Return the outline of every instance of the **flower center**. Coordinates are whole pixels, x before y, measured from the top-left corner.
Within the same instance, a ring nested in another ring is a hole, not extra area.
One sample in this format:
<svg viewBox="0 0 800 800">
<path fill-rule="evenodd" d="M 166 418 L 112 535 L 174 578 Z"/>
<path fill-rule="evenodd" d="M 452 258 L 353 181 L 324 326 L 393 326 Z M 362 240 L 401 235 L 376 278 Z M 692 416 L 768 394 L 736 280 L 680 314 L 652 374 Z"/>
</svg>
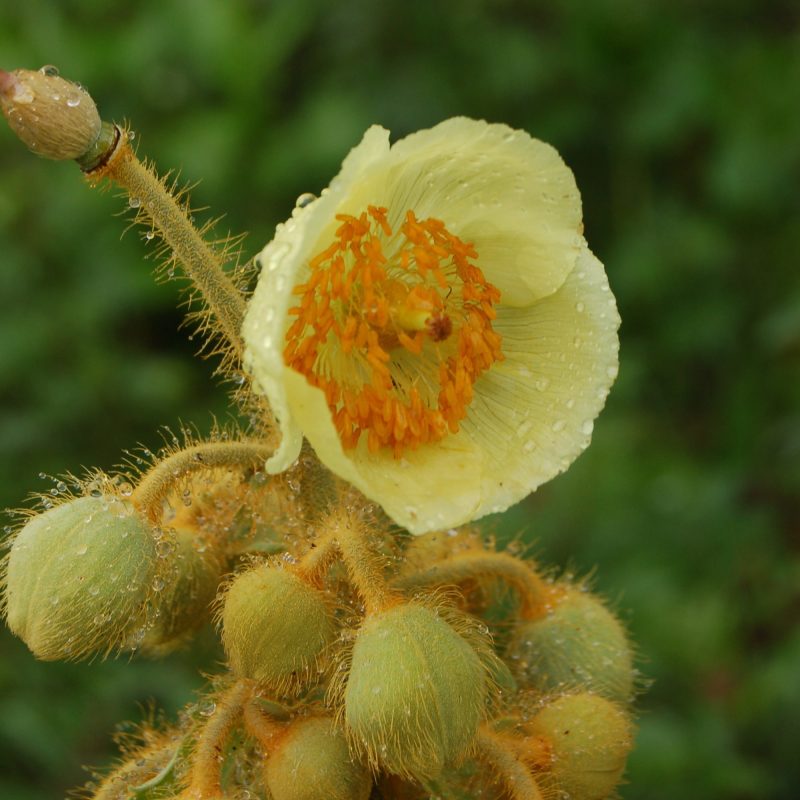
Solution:
<svg viewBox="0 0 800 800">
<path fill-rule="evenodd" d="M 503 357 L 500 336 L 491 328 L 500 291 L 486 281 L 476 262 L 475 248 L 449 232 L 442 221 L 432 218 L 419 221 L 410 209 L 396 232 L 388 225 L 386 208 L 370 206 L 357 217 L 341 213 L 334 241 L 309 261 L 309 279 L 292 291 L 301 301 L 287 313 L 296 318 L 287 330 L 284 363 L 304 375 L 310 384 L 323 390 L 344 448 L 354 448 L 365 433 L 370 451 L 391 448 L 395 458 L 401 457 L 405 449 L 440 440 L 449 432 L 456 433 L 473 397 L 473 385 L 481 373 Z"/>
</svg>

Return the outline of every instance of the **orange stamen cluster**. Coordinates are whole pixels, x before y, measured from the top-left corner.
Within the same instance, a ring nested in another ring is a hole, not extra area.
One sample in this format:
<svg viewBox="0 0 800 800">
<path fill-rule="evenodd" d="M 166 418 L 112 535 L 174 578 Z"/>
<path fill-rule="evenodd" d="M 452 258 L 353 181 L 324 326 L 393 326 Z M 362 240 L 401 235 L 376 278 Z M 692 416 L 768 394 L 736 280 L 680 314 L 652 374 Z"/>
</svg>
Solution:
<svg viewBox="0 0 800 800">
<path fill-rule="evenodd" d="M 340 213 L 334 241 L 310 260 L 308 281 L 292 290 L 301 300 L 288 313 L 296 318 L 286 332 L 285 363 L 305 376 L 311 384 L 323 390 L 344 448 L 354 448 L 365 433 L 370 452 L 389 446 L 398 459 L 405 449 L 440 440 L 449 432 L 457 432 L 473 396 L 473 385 L 481 373 L 503 357 L 500 337 L 491 327 L 500 293 L 473 262 L 477 257 L 474 247 L 450 233 L 439 219 L 418 220 L 410 209 L 395 236 L 387 218 L 387 208 L 371 206 L 357 217 Z M 409 367 L 408 352 L 419 359 Z"/>
</svg>

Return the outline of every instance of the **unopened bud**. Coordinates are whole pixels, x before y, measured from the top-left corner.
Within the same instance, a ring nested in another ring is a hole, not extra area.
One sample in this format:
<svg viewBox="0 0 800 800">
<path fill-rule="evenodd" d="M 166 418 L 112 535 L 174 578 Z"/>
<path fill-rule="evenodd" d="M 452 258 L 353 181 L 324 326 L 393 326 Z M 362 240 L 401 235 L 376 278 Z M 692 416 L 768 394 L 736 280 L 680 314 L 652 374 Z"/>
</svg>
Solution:
<svg viewBox="0 0 800 800">
<path fill-rule="evenodd" d="M 345 722 L 358 748 L 364 751 L 372 764 L 393 773 L 422 780 L 438 775 L 446 763 L 464 754 L 473 742 L 486 702 L 488 682 L 484 665 L 472 645 L 433 610 L 420 604 L 411 603 L 393 607 L 367 618 L 359 632 L 353 648 L 351 667 L 345 691 Z"/>
<path fill-rule="evenodd" d="M 554 789 L 574 800 L 605 800 L 620 782 L 632 744 L 632 724 L 627 714 L 615 704 L 597 695 L 582 693 L 563 696 L 543 708 L 528 725 L 533 736 L 542 736 L 550 744 L 552 755 L 550 769 L 540 778 L 543 790 Z"/>
<path fill-rule="evenodd" d="M 14 539 L 8 559 L 5 592 L 7 622 L 12 632 L 22 638 L 34 654 L 42 660 L 75 659 L 97 652 L 106 653 L 123 645 L 133 628 L 143 624 L 144 610 L 156 566 L 155 543 L 147 523 L 134 512 L 128 504 L 115 497 L 81 497 L 57 506 L 31 519 Z"/>
<path fill-rule="evenodd" d="M 263 564 L 237 576 L 228 589 L 221 614 L 223 643 L 232 669 L 238 676 L 252 679 L 275 690 L 288 690 L 311 668 L 333 636 L 334 630 L 333 620 L 322 593 L 286 568 Z"/>
<path fill-rule="evenodd" d="M 315 716 L 295 721 L 284 736 L 269 753 L 265 769 L 265 781 L 273 800 L 367 800 L 370 795 L 372 783 L 369 771 L 366 766 L 352 759 L 346 739 L 335 727 L 332 718 Z"/>
<path fill-rule="evenodd" d="M 634 676 L 631 648 L 621 624 L 599 600 L 586 592 L 570 586 L 555 600 L 552 610 L 543 618 L 518 622 L 506 654 L 521 685 L 548 693 L 567 690 L 587 690 L 619 702 L 629 702 L 633 694 Z"/>
<path fill-rule="evenodd" d="M 154 656 L 161 656 L 181 645 L 193 631 L 210 619 L 213 605 L 226 564 L 218 548 L 201 533 L 192 529 L 178 528 L 166 535 L 156 544 L 161 568 L 153 588 L 152 606 L 157 613 L 139 649 L 143 654 Z"/>
<path fill-rule="evenodd" d="M 87 92 L 79 85 L 59 77 L 51 67 L 36 71 L 20 69 L 9 72 L 0 70 L 0 104 L 12 130 L 32 152 L 43 157 L 58 160 L 76 159 L 86 154 L 99 137 L 102 123 L 95 104 Z"/>
</svg>

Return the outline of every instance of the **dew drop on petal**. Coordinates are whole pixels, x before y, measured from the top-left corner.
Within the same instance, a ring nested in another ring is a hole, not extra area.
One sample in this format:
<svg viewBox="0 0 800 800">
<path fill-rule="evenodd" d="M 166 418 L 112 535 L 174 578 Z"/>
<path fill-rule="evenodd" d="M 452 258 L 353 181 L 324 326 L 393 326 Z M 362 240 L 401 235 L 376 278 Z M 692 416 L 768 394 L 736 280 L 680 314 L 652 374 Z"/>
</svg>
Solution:
<svg viewBox="0 0 800 800">
<path fill-rule="evenodd" d="M 303 208 L 307 206 L 314 201 L 316 197 L 313 193 L 305 192 L 298 197 L 295 204 L 297 208 Z"/>
</svg>

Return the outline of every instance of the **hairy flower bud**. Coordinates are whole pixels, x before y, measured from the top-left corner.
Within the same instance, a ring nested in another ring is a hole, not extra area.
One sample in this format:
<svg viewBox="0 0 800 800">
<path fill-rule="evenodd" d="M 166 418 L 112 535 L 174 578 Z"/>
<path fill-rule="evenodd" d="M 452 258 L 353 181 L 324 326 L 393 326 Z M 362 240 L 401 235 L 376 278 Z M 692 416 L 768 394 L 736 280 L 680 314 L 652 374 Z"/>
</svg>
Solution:
<svg viewBox="0 0 800 800">
<path fill-rule="evenodd" d="M 253 679 L 276 690 L 288 689 L 311 667 L 333 635 L 334 625 L 323 595 L 291 571 L 282 567 L 263 564 L 237 576 L 228 589 L 221 615 L 223 643 L 233 671 L 239 676 Z"/>
<path fill-rule="evenodd" d="M 177 528 L 164 541 L 164 553 L 159 553 L 166 566 L 163 576 L 154 586 L 155 592 L 153 600 L 154 609 L 158 612 L 141 645 L 141 651 L 149 655 L 159 656 L 180 645 L 184 638 L 209 619 L 212 605 L 216 596 L 225 566 L 225 560 L 219 550 L 201 533 L 191 529 Z"/>
<path fill-rule="evenodd" d="M 624 771 L 627 756 L 632 746 L 632 724 L 626 713 L 612 702 L 593 694 L 583 693 L 563 696 L 543 708 L 529 724 L 531 735 L 544 737 L 552 747 L 552 763 L 550 771 L 542 777 L 543 783 L 552 782 L 564 795 L 574 800 L 602 800 L 610 795 L 619 782 Z"/>
<path fill-rule="evenodd" d="M 462 755 L 471 745 L 484 710 L 488 687 L 485 667 L 472 645 L 433 610 L 420 604 L 411 603 L 394 607 L 367 618 L 359 632 L 353 650 L 351 667 L 345 691 L 345 722 L 357 748 L 365 752 L 370 762 L 396 774 L 421 779 L 437 775 L 447 762 Z"/>
<path fill-rule="evenodd" d="M 133 629 L 143 623 L 145 605 L 154 577 L 157 559 L 154 541 L 147 523 L 126 503 L 113 497 L 84 497 L 64 503 L 30 519 L 15 538 L 8 559 L 5 586 L 6 616 L 10 629 L 24 641 L 35 655 L 43 660 L 74 659 L 96 652 L 105 653 L 122 646 Z"/>
<path fill-rule="evenodd" d="M 509 663 L 513 665 L 516 677 L 523 686 L 551 692 L 567 689 L 581 689 L 593 692 L 618 702 L 628 702 L 633 694 L 634 674 L 631 649 L 621 624 L 597 598 L 575 587 L 566 587 L 562 595 L 558 596 L 550 613 L 542 618 L 519 622 L 507 651 Z"/>
<path fill-rule="evenodd" d="M 102 122 L 93 100 L 81 86 L 59 77 L 53 68 L 45 67 L 38 71 L 19 69 L 12 72 L 0 71 L 0 104 L 12 130 L 32 152 L 43 157 L 58 160 L 69 160 L 81 157 L 91 148 L 100 134 Z"/>
<path fill-rule="evenodd" d="M 287 733 L 269 754 L 265 769 L 265 781 L 273 800 L 368 800 L 372 783 L 369 771 L 366 766 L 351 758 L 346 740 L 330 718 L 314 716 L 293 722 Z"/>
</svg>

